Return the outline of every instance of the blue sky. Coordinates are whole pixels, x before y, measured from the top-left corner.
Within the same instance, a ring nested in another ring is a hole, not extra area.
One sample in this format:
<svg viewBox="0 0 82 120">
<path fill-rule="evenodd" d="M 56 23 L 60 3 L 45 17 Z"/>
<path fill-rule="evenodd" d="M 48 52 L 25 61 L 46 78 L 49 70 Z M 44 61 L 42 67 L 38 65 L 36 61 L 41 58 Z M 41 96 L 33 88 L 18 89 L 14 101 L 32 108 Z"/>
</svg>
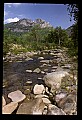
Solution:
<svg viewBox="0 0 82 120">
<path fill-rule="evenodd" d="M 60 4 L 45 4 L 29 3 L 4 3 L 4 23 L 6 23 L 15 22 L 19 20 L 19 19 L 26 18 L 34 20 L 38 18 L 40 18 L 46 21 L 47 22 L 48 22 L 54 27 L 60 26 L 64 29 L 65 29 L 74 24 L 73 18 L 71 22 L 70 21 L 70 16 L 68 15 L 67 6 L 68 5 Z"/>
</svg>

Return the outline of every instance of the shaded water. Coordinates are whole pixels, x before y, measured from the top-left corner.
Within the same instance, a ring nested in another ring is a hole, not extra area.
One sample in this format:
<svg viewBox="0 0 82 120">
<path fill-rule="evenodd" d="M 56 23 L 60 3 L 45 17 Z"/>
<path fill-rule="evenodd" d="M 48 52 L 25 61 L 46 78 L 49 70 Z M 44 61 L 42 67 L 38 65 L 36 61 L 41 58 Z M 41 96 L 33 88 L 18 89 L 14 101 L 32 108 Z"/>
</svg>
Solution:
<svg viewBox="0 0 82 120">
<path fill-rule="evenodd" d="M 44 78 L 42 77 L 46 74 L 38 73 L 31 72 L 33 73 L 26 72 L 26 70 L 30 70 L 29 69 L 33 71 L 34 69 L 39 68 L 40 68 L 41 71 L 45 70 L 43 69 L 48 69 L 47 73 L 48 72 L 52 71 L 51 70 L 51 68 L 53 65 L 51 62 L 51 66 L 47 66 L 41 67 L 39 66 L 43 65 L 38 58 L 39 57 L 41 56 L 44 57 L 44 60 L 51 60 L 55 58 L 52 55 L 48 54 L 45 55 L 41 54 L 42 55 L 37 56 L 39 55 L 35 55 L 31 58 L 33 58 L 33 60 L 25 61 L 25 59 L 20 58 L 23 60 L 20 62 L 15 62 L 17 61 L 9 62 L 3 62 L 3 83 L 6 83 L 7 85 L 7 86 L 3 88 L 3 93 L 7 98 L 8 93 L 9 93 L 18 89 L 22 91 L 23 93 L 24 91 L 24 86 L 28 85 L 25 83 L 29 80 L 33 81 L 32 82 L 31 86 L 33 86 L 38 83 L 38 84 L 42 84 L 40 83 L 44 84 L 44 81 L 41 79 L 37 79 L 40 78 Z"/>
</svg>

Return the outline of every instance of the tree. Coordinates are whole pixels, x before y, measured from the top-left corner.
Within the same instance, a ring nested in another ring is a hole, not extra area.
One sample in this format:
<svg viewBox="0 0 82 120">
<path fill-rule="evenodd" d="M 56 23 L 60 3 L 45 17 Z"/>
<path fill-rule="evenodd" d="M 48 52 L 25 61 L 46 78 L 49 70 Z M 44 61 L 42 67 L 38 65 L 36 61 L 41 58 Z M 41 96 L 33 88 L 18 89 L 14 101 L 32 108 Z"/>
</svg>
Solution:
<svg viewBox="0 0 82 120">
<path fill-rule="evenodd" d="M 62 46 L 66 44 L 64 43 L 68 40 L 68 36 L 66 32 L 66 31 L 59 26 L 60 27 L 57 27 L 51 31 L 50 32 L 46 38 L 46 42 L 47 41 L 50 43 L 55 43 L 55 44 L 60 46 L 61 45 Z"/>
<path fill-rule="evenodd" d="M 73 15 L 74 21 L 78 22 L 79 14 L 79 5 L 77 4 L 68 4 L 67 7 L 68 5 L 67 9 L 69 12 L 70 17 L 72 17 Z M 71 18 L 70 19 L 71 21 Z"/>
<path fill-rule="evenodd" d="M 79 13 L 79 5 L 77 4 L 69 4 L 66 6 L 68 6 L 67 10 L 69 11 L 70 19 L 71 20 L 72 15 L 73 17 L 73 18 L 75 22 L 75 23 L 72 28 L 71 32 L 72 34 L 71 33 L 71 37 L 72 43 L 71 41 L 72 45 L 72 48 L 70 45 L 70 49 L 72 52 L 72 54 L 74 50 L 74 54 L 72 55 L 77 55 L 78 51 L 78 27 Z"/>
</svg>

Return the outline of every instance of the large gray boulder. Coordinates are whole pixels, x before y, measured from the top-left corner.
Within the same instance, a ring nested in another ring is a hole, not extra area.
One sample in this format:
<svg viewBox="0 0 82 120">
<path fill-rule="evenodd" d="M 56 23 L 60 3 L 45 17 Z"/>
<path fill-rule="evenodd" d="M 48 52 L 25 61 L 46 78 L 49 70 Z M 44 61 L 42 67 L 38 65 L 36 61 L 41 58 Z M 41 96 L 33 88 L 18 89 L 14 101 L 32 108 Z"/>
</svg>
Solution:
<svg viewBox="0 0 82 120">
<path fill-rule="evenodd" d="M 43 79 L 46 85 L 51 88 L 51 92 L 53 93 L 55 91 L 60 88 L 61 84 L 61 82 L 62 78 L 66 76 L 67 75 L 69 75 L 69 73 L 65 71 L 56 71 L 58 72 L 46 73 L 48 74 L 44 76 Z"/>
<path fill-rule="evenodd" d="M 32 99 L 34 100 L 27 102 L 29 103 L 22 103 L 19 107 L 16 114 L 37 114 L 35 115 L 39 114 L 42 115 L 45 105 L 43 102 L 42 98 L 38 98 L 36 99 Z"/>
</svg>

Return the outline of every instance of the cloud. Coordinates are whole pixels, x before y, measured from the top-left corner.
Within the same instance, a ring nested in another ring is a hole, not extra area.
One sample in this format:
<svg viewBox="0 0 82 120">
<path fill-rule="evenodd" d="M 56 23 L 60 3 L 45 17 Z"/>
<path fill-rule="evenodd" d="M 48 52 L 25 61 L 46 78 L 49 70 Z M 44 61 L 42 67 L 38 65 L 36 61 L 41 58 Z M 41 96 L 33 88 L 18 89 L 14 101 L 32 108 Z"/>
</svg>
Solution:
<svg viewBox="0 0 82 120">
<path fill-rule="evenodd" d="M 18 6 L 22 4 L 20 3 L 6 3 L 4 4 L 9 6 L 7 7 L 11 7 L 13 5 L 14 6 Z"/>
<path fill-rule="evenodd" d="M 4 21 L 4 23 L 16 22 L 19 21 L 19 18 L 15 17 L 16 18 L 9 18 Z"/>
<path fill-rule="evenodd" d="M 4 9 L 4 16 L 8 15 L 8 11 L 7 13 Z"/>
</svg>

